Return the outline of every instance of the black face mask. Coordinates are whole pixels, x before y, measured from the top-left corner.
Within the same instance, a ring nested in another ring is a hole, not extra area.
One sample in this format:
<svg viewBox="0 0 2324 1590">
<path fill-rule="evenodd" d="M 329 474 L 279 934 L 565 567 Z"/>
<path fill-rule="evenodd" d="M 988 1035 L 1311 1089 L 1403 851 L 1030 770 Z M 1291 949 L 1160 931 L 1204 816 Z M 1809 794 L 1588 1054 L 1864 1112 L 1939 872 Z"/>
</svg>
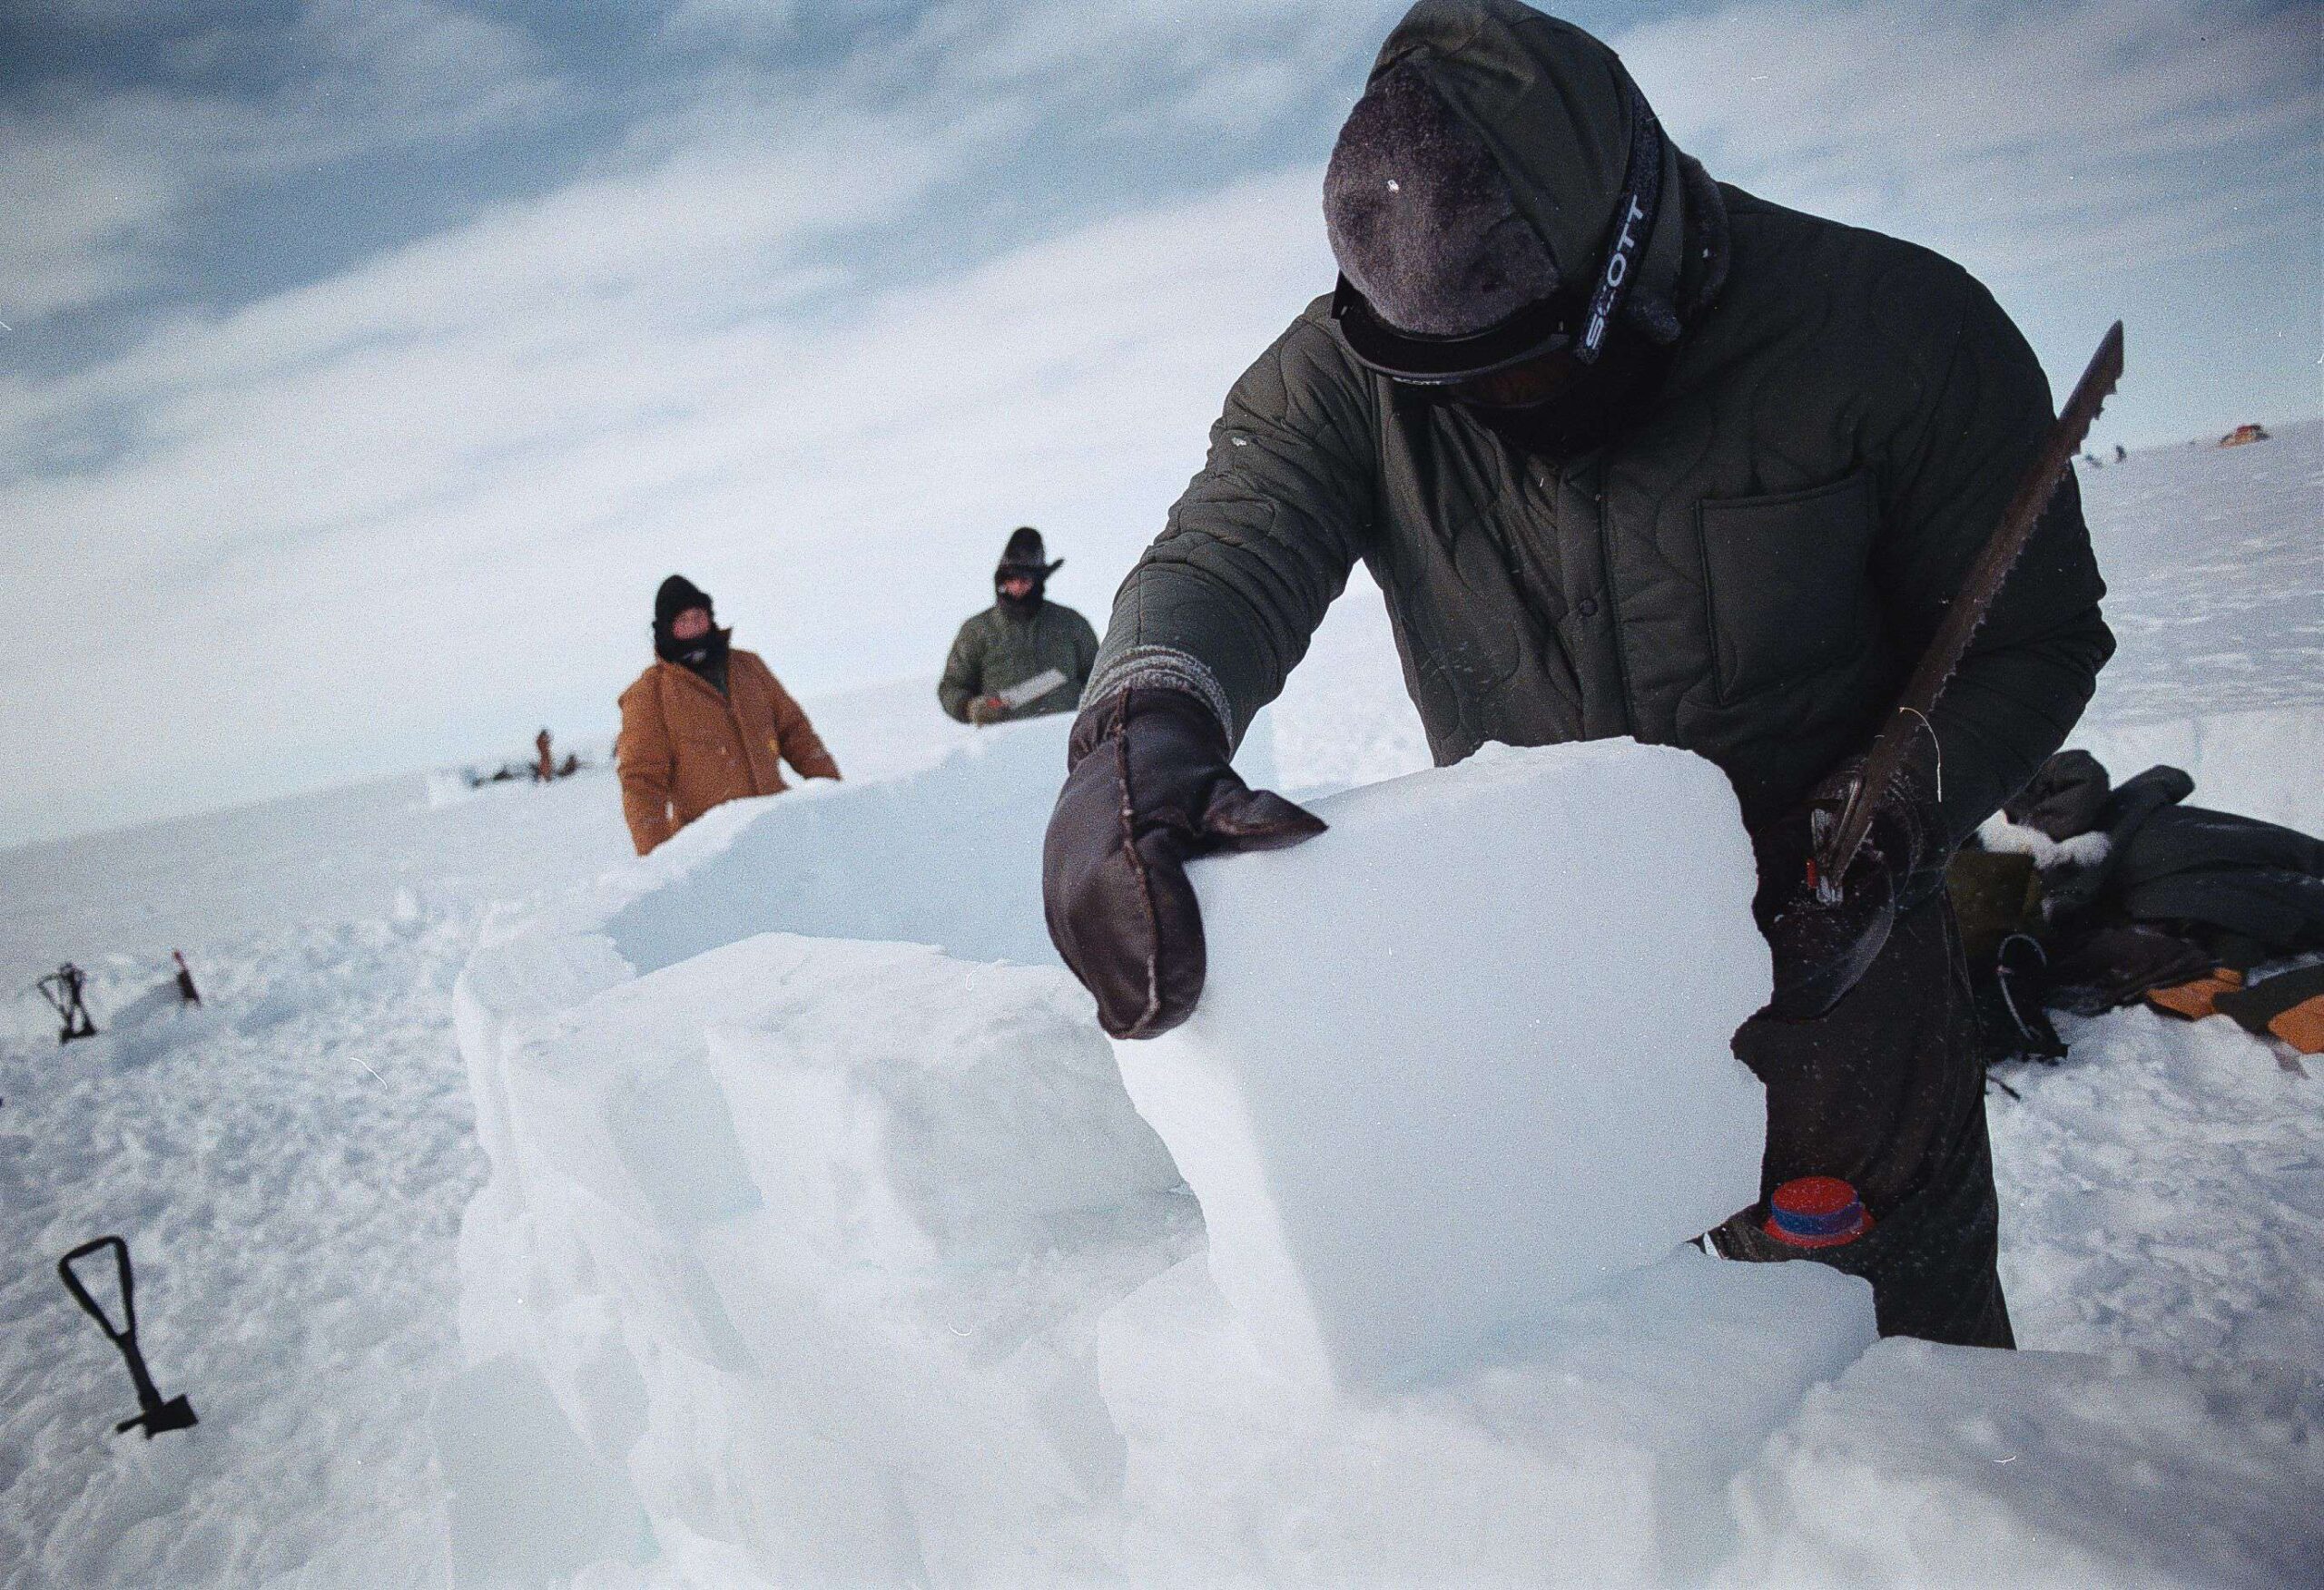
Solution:
<svg viewBox="0 0 2324 1590">
<path fill-rule="evenodd" d="M 1000 588 L 1000 580 L 996 579 L 996 603 L 1004 613 L 1018 618 L 1029 618 L 1040 609 L 1045 596 L 1045 580 L 1037 577 L 1033 581 L 1031 589 L 1022 597 L 1014 597 Z"/>
<path fill-rule="evenodd" d="M 1575 380 L 1541 401 L 1521 407 L 1496 407 L 1464 399 L 1458 388 L 1442 389 L 1437 400 L 1452 403 L 1513 446 L 1537 456 L 1552 459 L 1574 457 L 1601 447 L 1635 427 L 1652 411 L 1672 363 L 1673 350 L 1633 334 L 1610 337 L 1598 363 L 1583 367 Z"/>
<path fill-rule="evenodd" d="M 655 632 L 655 653 L 664 659 L 700 672 L 722 665 L 728 652 L 730 632 L 714 625 L 701 635 L 689 640 L 681 641 L 671 635 L 665 626 L 656 624 Z"/>
</svg>

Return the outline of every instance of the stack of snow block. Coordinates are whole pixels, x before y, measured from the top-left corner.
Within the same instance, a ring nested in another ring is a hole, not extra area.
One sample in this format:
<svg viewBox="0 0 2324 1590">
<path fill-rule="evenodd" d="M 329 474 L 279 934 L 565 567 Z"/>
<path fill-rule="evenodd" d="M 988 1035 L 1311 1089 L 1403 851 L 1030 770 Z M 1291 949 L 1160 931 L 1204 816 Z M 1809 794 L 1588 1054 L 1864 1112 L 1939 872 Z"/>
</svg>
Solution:
<svg viewBox="0 0 2324 1590">
<path fill-rule="evenodd" d="M 1755 876 L 1749 844 L 1725 776 L 1691 752 L 1621 741 L 1521 751 L 1494 747 L 1467 761 L 1318 801 L 1331 831 L 1293 849 L 1201 861 L 1192 869 L 1210 947 L 1207 987 L 1191 1021 L 1161 1039 L 1115 1045 L 1127 1087 L 1202 1202 L 1213 1278 L 1265 1353 L 1295 1375 L 1340 1389 L 1455 1374 L 1574 1295 L 1652 1262 L 1757 1198 L 1765 1127 L 1764 1089 L 1730 1054 L 1732 1032 L 1766 1000 L 1769 957 L 1748 910 Z"/>
<path fill-rule="evenodd" d="M 462 1340 L 476 1367 L 439 1399 L 435 1425 L 459 1487 L 451 1508 L 456 1584 L 549 1583 L 596 1560 L 657 1565 L 657 1582 L 871 1584 L 977 1583 L 983 1565 L 1041 1561 L 1046 1576 L 1080 1583 L 1104 1576 L 1091 1504 L 1119 1491 L 1124 1451 L 1087 1367 L 1057 1341 L 1186 1255 L 1199 1239 L 1193 1209 L 1165 1152 L 1122 1093 L 1108 1050 L 1062 969 L 960 963 L 921 947 L 765 934 L 600 990 L 560 1018 L 501 1030 L 485 1061 L 508 1125 L 462 1232 Z M 479 1051 L 494 1037 L 477 1011 L 467 1038 Z"/>
<path fill-rule="evenodd" d="M 1522 1275 L 1540 1248 L 1494 1258 L 1503 1317 L 1531 1327 L 1497 1361 L 1411 1391 L 1332 1398 L 1285 1369 L 1280 1319 L 1212 1285 L 1190 1173 L 1211 1208 L 1211 1258 L 1232 1257 L 1238 1208 L 1190 1150 L 1182 1167 L 1136 1111 L 1085 994 L 1061 968 L 974 960 L 921 947 L 798 935 L 837 897 L 784 886 L 852 867 L 879 909 L 933 925 L 962 903 L 949 885 L 924 890 L 872 843 L 889 824 L 940 828 L 973 764 L 994 786 L 1047 794 L 1059 757 L 1046 733 L 994 735 L 936 773 L 707 818 L 669 848 L 479 947 L 456 999 L 492 1175 L 463 1222 L 461 1337 L 471 1369 L 440 1391 L 431 1423 L 448 1478 L 452 1582 L 1041 1584 L 1517 1580 L 1556 1575 L 1647 1584 L 1698 1572 L 1732 1546 L 1726 1487 L 1814 1384 L 1837 1375 L 1873 1339 L 1868 1290 L 1823 1267 L 1727 1265 L 1670 1245 L 1750 1193 L 1759 1101 L 1746 1081 L 1728 1186 L 1697 1164 L 1708 1105 L 1665 1104 L 1665 1181 L 1697 1191 L 1640 1200 L 1668 1240 L 1630 1235 L 1606 1261 L 1640 1267 L 1544 1313 Z M 1385 1128 L 1352 1143 L 1345 1174 L 1375 1202 L 1346 1217 L 1380 1224 L 1382 1332 L 1435 1308 L 1447 1274 L 1410 1261 L 1429 1238 L 1400 1199 L 1426 1143 Z M 1500 1135 L 1440 1153 L 1433 1232 L 1461 1241 L 1494 1198 L 1528 1199 L 1530 1137 Z M 1382 876 L 1378 921 L 1349 925 L 1351 967 L 1384 941 L 1464 921 L 1415 878 Z M 1312 1015 L 1304 1053 L 1342 1055 L 1341 1083 L 1385 1021 L 1374 1002 Z M 1502 776 L 1495 760 L 1385 792 L 1387 807 Z M 973 939 L 992 954 L 1014 929 L 1015 896 L 993 888 Z M 724 899 L 741 938 L 701 950 L 677 941 Z M 1487 1061 L 1473 1033 L 1428 1064 L 1442 1081 Z M 1310 849 L 1360 839 L 1364 794 L 1325 807 L 1339 827 Z M 1237 930 L 1222 910 L 1220 983 L 1234 1010 Z M 1550 1090 L 1567 1131 L 1612 1131 L 1610 1105 L 1584 1119 Z M 1636 1074 L 1668 1090 L 1676 1061 L 1648 1053 Z M 1705 1395 L 1724 1365 L 1749 1361 L 1748 1382 Z M 1344 1134 L 1345 1105 L 1332 1106 L 1315 1129 Z M 1561 1258 L 1558 1288 L 1589 1268 Z"/>
</svg>

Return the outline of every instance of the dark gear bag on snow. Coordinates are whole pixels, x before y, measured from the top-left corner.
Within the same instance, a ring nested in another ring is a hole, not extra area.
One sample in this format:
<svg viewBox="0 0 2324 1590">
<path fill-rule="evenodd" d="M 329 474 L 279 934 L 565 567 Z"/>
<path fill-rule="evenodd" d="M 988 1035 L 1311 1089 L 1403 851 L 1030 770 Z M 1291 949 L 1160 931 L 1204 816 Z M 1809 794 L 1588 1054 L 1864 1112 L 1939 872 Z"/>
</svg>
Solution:
<svg viewBox="0 0 2324 1590">
<path fill-rule="evenodd" d="M 2116 788 L 2102 764 L 2084 751 L 2068 751 L 2053 757 L 2002 813 L 2010 828 L 1980 834 L 1987 845 L 2031 846 L 2040 872 L 2042 940 L 2049 957 L 2044 999 L 2051 1008 L 2093 1016 L 2131 1002 L 2151 989 L 2175 986 L 2224 966 L 2248 969 L 2262 961 L 2324 945 L 2324 843 L 2280 825 L 2183 804 L 2195 787 L 2184 770 L 2157 765 Z"/>
</svg>

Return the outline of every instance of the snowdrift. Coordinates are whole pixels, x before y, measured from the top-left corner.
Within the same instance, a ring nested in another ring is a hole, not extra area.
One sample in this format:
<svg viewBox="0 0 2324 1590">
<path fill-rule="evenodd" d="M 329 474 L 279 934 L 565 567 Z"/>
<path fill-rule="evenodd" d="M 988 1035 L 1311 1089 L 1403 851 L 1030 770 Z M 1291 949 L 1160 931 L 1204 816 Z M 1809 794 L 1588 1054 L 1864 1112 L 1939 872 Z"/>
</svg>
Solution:
<svg viewBox="0 0 2324 1590">
<path fill-rule="evenodd" d="M 2313 1382 L 2155 1370 L 2123 1399 L 2227 1411 L 2110 1425 L 2106 1463 L 2159 1451 L 2177 1487 L 2116 1517 L 1974 1454 L 1974 1433 L 1922 1439 L 1876 1513 L 1939 1497 L 1952 1508 L 1894 1547 L 1838 1527 L 1813 1502 L 1832 1475 L 1871 1495 L 1886 1471 L 1869 1462 L 1939 1409 L 1988 1409 L 2014 1437 L 2074 1438 L 2068 1417 L 2097 1359 L 2025 1360 L 2009 1383 L 1984 1372 L 1994 1355 L 1875 1353 L 1867 1289 L 1819 1265 L 1727 1265 L 1682 1246 L 1572 1295 L 1535 1295 L 1456 1359 L 1403 1387 L 1320 1383 L 1213 1282 L 1198 1203 L 1128 1092 L 1083 996 L 1039 941 L 1033 858 L 1063 757 L 1063 722 L 983 734 L 925 771 L 721 809 L 660 851 L 537 915 L 500 922 L 459 979 L 456 1016 L 492 1173 L 461 1230 L 463 1375 L 439 1395 L 431 1422 L 448 1480 L 455 1582 L 901 1584 L 1796 1581 L 1795 1561 L 1865 1580 L 1923 1577 L 1965 1529 L 2000 1561 L 2019 1540 L 2105 1579 L 2219 1562 L 2272 1530 L 2265 1564 L 2303 1546 L 2280 1498 L 2313 1487 Z M 2223 1488 L 2274 1464 L 2275 1487 L 2240 1514 L 2204 1522 L 2217 1550 L 2167 1548 Z M 1708 1207 L 1726 1202 L 1733 1143 L 1712 1152 Z M 1359 791 L 1348 812 L 1417 799 L 1433 774 L 1402 792 Z"/>
</svg>

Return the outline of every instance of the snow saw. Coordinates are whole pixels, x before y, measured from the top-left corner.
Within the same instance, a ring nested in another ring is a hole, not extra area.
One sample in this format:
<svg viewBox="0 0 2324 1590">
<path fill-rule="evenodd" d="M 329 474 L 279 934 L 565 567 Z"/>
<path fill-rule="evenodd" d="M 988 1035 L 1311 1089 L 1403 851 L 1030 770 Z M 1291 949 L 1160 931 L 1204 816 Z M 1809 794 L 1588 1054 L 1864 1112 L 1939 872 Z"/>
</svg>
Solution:
<svg viewBox="0 0 2324 1590">
<path fill-rule="evenodd" d="M 1880 796 L 1901 770 L 1919 731 L 1934 732 L 1929 714 L 2006 579 L 2106 399 L 2114 390 L 2124 368 L 2123 326 L 2113 322 L 2036 455 L 2022 476 L 1998 524 L 1968 574 L 1867 756 L 1864 770 L 1828 831 L 1819 831 L 1807 863 L 1807 881 L 1824 905 L 1837 905 L 1844 898 L 1843 878 L 1864 841 Z"/>
<path fill-rule="evenodd" d="M 1058 669 L 1049 668 L 1016 684 L 993 692 L 994 696 L 1013 712 L 1048 694 L 1068 682 L 1065 674 Z"/>
</svg>

